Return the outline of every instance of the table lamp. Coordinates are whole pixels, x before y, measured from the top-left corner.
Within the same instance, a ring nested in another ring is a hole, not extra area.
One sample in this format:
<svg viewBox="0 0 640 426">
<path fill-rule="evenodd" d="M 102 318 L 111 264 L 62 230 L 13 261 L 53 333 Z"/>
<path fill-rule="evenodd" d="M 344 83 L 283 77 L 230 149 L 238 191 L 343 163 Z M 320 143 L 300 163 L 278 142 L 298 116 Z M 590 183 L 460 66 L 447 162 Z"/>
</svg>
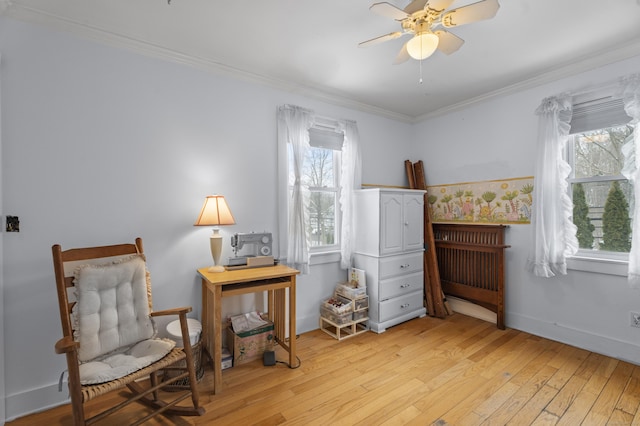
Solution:
<svg viewBox="0 0 640 426">
<path fill-rule="evenodd" d="M 218 225 L 231 225 L 235 224 L 234 218 L 226 202 L 224 196 L 218 195 L 206 196 L 204 204 L 194 226 L 213 226 L 213 233 L 210 238 L 210 246 L 214 264 L 209 270 L 209 272 L 222 272 L 226 269 L 220 263 L 220 258 L 222 250 L 222 237 L 219 233 Z"/>
</svg>

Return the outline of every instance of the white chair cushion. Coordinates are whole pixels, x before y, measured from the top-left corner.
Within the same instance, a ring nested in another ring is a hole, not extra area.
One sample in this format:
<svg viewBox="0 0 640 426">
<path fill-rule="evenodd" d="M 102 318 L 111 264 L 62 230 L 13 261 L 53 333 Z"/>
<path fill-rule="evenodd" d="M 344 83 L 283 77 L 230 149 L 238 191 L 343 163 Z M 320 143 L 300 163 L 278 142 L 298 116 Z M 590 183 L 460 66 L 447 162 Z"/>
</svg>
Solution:
<svg viewBox="0 0 640 426">
<path fill-rule="evenodd" d="M 82 363 L 79 368 L 80 374 L 80 380 L 83 385 L 103 383 L 123 377 L 145 367 L 162 358 L 173 349 L 176 343 L 168 339 L 151 339 L 140 342 L 122 353 L 118 353 L 110 355 L 99 360 Z"/>
<path fill-rule="evenodd" d="M 74 339 L 79 342 L 80 375 L 82 384 L 95 384 L 110 381 L 124 376 L 145 367 L 162 358 L 173 349 L 176 343 L 168 339 L 155 339 L 156 329 L 150 314 L 147 284 L 147 273 L 144 257 L 139 254 L 105 265 L 81 265 L 75 271 L 75 283 L 77 303 L 74 307 L 75 326 Z"/>
<path fill-rule="evenodd" d="M 77 303 L 75 309 L 76 324 L 74 338 L 80 343 L 79 360 L 85 362 L 119 349 L 153 337 L 156 329 L 151 318 L 147 292 L 145 263 L 142 256 L 133 256 L 127 259 L 106 265 L 82 265 L 75 270 L 75 282 Z"/>
<path fill-rule="evenodd" d="M 103 382 L 118 378 L 144 367 L 165 356 L 176 345 L 172 340 L 154 339 L 156 332 L 155 324 L 150 316 L 150 310 L 147 289 L 147 276 L 144 256 L 135 255 L 107 265 L 82 265 L 75 270 L 75 282 L 77 303 L 74 307 L 75 326 L 74 339 L 80 343 L 78 354 L 81 365 L 81 376 L 83 384 Z"/>
</svg>

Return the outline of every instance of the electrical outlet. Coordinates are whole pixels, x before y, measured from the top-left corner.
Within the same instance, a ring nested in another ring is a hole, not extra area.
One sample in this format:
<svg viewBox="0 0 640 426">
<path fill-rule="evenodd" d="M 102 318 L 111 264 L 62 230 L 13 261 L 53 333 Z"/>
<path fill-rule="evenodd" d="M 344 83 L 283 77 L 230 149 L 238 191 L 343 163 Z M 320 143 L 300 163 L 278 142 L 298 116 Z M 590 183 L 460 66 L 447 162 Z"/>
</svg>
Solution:
<svg viewBox="0 0 640 426">
<path fill-rule="evenodd" d="M 630 314 L 629 321 L 629 325 L 632 327 L 636 327 L 640 328 L 640 313 L 631 311 Z"/>
</svg>

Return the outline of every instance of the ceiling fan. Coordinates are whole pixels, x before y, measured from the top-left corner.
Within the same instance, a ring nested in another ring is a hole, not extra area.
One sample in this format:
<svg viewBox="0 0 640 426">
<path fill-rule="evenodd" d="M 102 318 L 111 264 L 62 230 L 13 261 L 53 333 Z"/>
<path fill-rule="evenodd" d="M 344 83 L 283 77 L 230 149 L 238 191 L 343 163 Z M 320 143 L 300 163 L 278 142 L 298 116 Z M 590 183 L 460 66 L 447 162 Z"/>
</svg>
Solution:
<svg viewBox="0 0 640 426">
<path fill-rule="evenodd" d="M 395 39 L 407 34 L 413 34 L 412 38 L 405 43 L 395 59 L 394 64 L 400 64 L 411 58 L 422 60 L 432 55 L 437 49 L 448 55 L 458 50 L 465 41 L 444 29 L 492 18 L 496 15 L 499 8 L 498 0 L 484 0 L 448 11 L 445 10 L 452 4 L 454 0 L 413 0 L 403 10 L 387 2 L 374 3 L 369 9 L 382 16 L 389 17 L 401 23 L 401 31 L 394 32 L 359 43 L 359 47 L 368 47 L 389 40 Z"/>
</svg>

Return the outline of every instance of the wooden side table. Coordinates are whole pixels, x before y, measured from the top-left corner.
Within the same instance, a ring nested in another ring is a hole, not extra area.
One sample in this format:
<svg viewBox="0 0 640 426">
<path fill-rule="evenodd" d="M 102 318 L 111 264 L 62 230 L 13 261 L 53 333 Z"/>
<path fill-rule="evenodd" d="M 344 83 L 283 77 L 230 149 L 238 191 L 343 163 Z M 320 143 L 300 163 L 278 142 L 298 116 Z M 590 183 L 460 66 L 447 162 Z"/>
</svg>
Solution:
<svg viewBox="0 0 640 426">
<path fill-rule="evenodd" d="M 198 269 L 198 273 L 202 278 L 202 309 L 203 343 L 213 362 L 214 378 L 214 394 L 220 393 L 222 389 L 222 370 L 221 365 L 222 353 L 222 301 L 224 297 L 268 291 L 268 320 L 273 321 L 275 338 L 279 345 L 289 353 L 289 366 L 293 368 L 297 364 L 296 351 L 296 277 L 298 270 L 282 265 L 270 266 L 226 271 L 217 273 L 208 271 L 209 267 Z M 286 303 L 287 289 L 289 301 L 288 305 L 289 341 L 286 340 L 287 307 Z"/>
</svg>

